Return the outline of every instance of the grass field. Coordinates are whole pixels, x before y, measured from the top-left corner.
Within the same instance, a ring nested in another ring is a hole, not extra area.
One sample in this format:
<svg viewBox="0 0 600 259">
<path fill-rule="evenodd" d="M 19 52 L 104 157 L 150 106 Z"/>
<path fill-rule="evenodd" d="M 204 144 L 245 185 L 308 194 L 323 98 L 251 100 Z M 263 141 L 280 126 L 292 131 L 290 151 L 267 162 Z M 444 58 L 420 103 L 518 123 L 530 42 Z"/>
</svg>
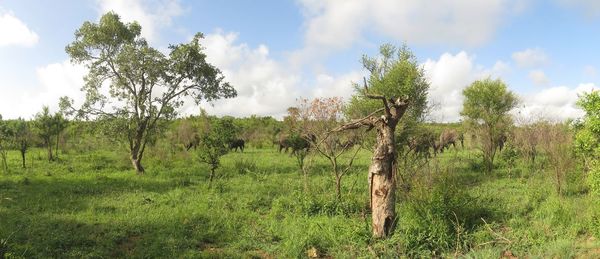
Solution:
<svg viewBox="0 0 600 259">
<path fill-rule="evenodd" d="M 397 201 L 398 222 L 393 237 L 383 241 L 371 239 L 366 170 L 370 159 L 369 151 L 361 152 L 355 167 L 343 180 L 342 200 L 335 200 L 334 179 L 324 159 L 312 158 L 307 192 L 304 188 L 304 178 L 296 166 L 294 158 L 268 149 L 247 149 L 245 153 L 231 153 L 225 156 L 211 189 L 208 185 L 208 168 L 198 163 L 192 154 L 181 151 L 173 154 L 151 149 L 146 161 L 147 174 L 139 177 L 131 169 L 124 151 L 62 152 L 58 162 L 49 163 L 44 160 L 43 150 L 31 150 L 27 169 L 19 169 L 19 158 L 17 152 L 11 151 L 9 160 L 11 172 L 0 174 L 0 252 L 9 258 L 156 258 L 300 258 L 314 255 L 337 258 L 407 257 L 438 257 L 495 258 L 510 255 L 533 258 L 596 258 L 600 256 L 600 207 L 588 194 L 580 172 L 569 173 L 565 195 L 558 196 L 543 166 L 534 167 L 518 164 L 508 175 L 507 165 L 500 159 L 494 174 L 483 174 L 477 151 L 451 150 L 421 166 L 419 175 L 411 178 L 410 184 L 400 188 Z"/>
</svg>

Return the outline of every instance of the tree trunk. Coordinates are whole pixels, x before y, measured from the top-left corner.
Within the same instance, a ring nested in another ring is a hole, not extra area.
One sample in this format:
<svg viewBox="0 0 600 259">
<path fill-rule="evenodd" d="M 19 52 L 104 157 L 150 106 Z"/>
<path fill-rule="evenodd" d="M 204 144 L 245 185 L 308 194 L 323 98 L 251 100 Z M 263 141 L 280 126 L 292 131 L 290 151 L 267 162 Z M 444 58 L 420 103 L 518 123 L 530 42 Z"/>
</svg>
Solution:
<svg viewBox="0 0 600 259">
<path fill-rule="evenodd" d="M 141 156 L 138 156 L 137 152 L 132 151 L 131 156 L 131 160 L 135 170 L 138 175 L 143 175 L 145 171 L 144 172 L 144 168 L 141 163 Z"/>
<path fill-rule="evenodd" d="M 52 150 L 51 143 L 48 139 L 47 143 L 48 155 L 48 160 L 50 161 L 54 161 L 53 153 Z"/>
<path fill-rule="evenodd" d="M 20 154 L 21 152 L 22 162 L 22 168 L 26 168 L 26 152 L 24 150 L 21 150 Z"/>
<path fill-rule="evenodd" d="M 0 148 L 0 157 L 2 161 L 2 167 L 5 173 L 6 173 L 10 172 L 8 171 L 7 156 L 6 151 Z"/>
<path fill-rule="evenodd" d="M 132 158 L 132 163 L 137 174 L 139 175 L 143 175 L 144 173 L 145 172 L 140 159 L 136 159 Z"/>
<path fill-rule="evenodd" d="M 377 141 L 373 155 L 371 164 L 369 168 L 369 179 L 370 205 L 372 213 L 372 228 L 374 238 L 384 238 L 391 234 L 393 229 L 396 217 L 395 214 L 395 194 L 396 184 L 395 180 L 396 168 L 396 156 L 394 131 L 395 127 L 388 125 L 377 126 Z"/>
<path fill-rule="evenodd" d="M 215 173 L 216 168 L 215 167 L 211 167 L 211 170 L 209 178 L 209 188 L 208 186 L 209 190 L 212 186 L 212 184 Z"/>
<path fill-rule="evenodd" d="M 336 191 L 336 197 L 338 201 L 341 200 L 341 180 L 342 176 L 341 173 L 338 168 L 336 156 L 335 158 L 335 155 L 331 157 L 330 161 L 332 165 L 335 177 Z"/>
<path fill-rule="evenodd" d="M 61 133 L 57 134 L 56 142 L 55 153 L 55 158 L 58 159 L 59 151 L 59 146 L 60 134 Z"/>
</svg>

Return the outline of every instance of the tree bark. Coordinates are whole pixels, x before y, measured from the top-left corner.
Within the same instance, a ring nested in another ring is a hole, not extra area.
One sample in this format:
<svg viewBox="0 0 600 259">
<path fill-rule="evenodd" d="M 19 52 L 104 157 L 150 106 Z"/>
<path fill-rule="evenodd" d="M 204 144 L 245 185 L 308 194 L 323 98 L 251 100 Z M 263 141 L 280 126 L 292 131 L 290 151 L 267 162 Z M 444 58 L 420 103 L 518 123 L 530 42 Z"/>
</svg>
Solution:
<svg viewBox="0 0 600 259">
<path fill-rule="evenodd" d="M 134 149 L 131 153 L 131 158 L 132 164 L 138 175 L 143 175 L 145 171 L 144 172 L 144 168 L 141 162 L 142 158 L 143 157 L 139 156 L 137 151 L 135 150 Z"/>
<path fill-rule="evenodd" d="M 377 127 L 377 140 L 372 159 L 372 162 L 369 168 L 369 180 L 370 206 L 372 213 L 372 225 L 373 237 L 378 238 L 387 237 L 393 230 L 395 219 L 395 196 L 396 184 L 395 180 L 396 168 L 396 152 L 394 142 L 395 138 L 394 133 L 395 125 L 384 125 Z"/>
<path fill-rule="evenodd" d="M 142 165 L 141 163 L 141 159 L 135 158 L 132 157 L 132 163 L 137 174 L 139 175 L 143 175 L 145 171 L 143 170 L 145 170 Z"/>
<path fill-rule="evenodd" d="M 48 156 L 48 160 L 50 161 L 54 161 L 54 159 L 52 151 L 51 142 L 49 141 L 47 141 Z"/>
<path fill-rule="evenodd" d="M 341 184 L 342 176 L 338 174 L 337 176 L 336 174 L 336 197 L 338 201 L 341 200 Z"/>
<path fill-rule="evenodd" d="M 133 139 L 130 139 L 130 152 L 132 163 L 138 175 L 143 175 L 145 172 L 144 168 L 141 163 L 145 149 L 146 140 L 144 135 L 144 131 L 146 130 L 147 121 L 144 121 L 138 128 L 135 135 Z"/>
<path fill-rule="evenodd" d="M 215 167 L 211 167 L 210 172 L 209 180 L 209 184 L 208 188 L 210 189 L 212 186 L 212 184 L 215 173 L 216 168 Z"/>
<path fill-rule="evenodd" d="M 55 158 L 58 159 L 59 157 L 58 158 L 59 154 L 59 147 L 60 133 L 57 133 L 56 143 L 55 152 Z"/>
<path fill-rule="evenodd" d="M 21 152 L 22 162 L 22 168 L 26 168 L 26 152 L 24 150 L 21 150 L 20 154 Z"/>
</svg>

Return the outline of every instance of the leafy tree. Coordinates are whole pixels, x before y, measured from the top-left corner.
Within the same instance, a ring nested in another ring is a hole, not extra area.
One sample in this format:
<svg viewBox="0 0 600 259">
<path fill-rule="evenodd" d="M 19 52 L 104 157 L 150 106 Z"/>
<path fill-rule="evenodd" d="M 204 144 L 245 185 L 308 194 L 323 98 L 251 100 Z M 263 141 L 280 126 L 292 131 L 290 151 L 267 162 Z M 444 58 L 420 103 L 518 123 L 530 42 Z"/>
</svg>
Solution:
<svg viewBox="0 0 600 259">
<path fill-rule="evenodd" d="M 53 125 L 53 134 L 54 132 L 56 138 L 55 149 L 55 158 L 58 159 L 60 140 L 60 138 L 62 133 L 68 126 L 68 120 L 61 114 L 63 113 L 55 113 L 52 119 Z"/>
<path fill-rule="evenodd" d="M 364 80 L 364 88 L 356 87 L 356 93 L 351 100 L 348 111 L 352 117 L 359 116 L 363 117 L 341 126 L 333 131 L 339 131 L 364 127 L 368 129 L 376 128 L 376 141 L 373 154 L 372 162 L 369 168 L 369 177 L 370 206 L 372 213 L 372 229 L 374 238 L 381 238 L 390 235 L 396 221 L 395 205 L 397 158 L 395 135 L 396 127 L 406 113 L 406 121 L 417 120 L 423 117 L 427 108 L 427 94 L 429 86 L 423 71 L 412 52 L 405 46 L 398 48 L 388 44 L 380 46 L 380 57 L 363 57 L 362 64 L 370 73 L 369 78 Z"/>
<path fill-rule="evenodd" d="M 48 154 L 48 161 L 54 161 L 52 142 L 54 139 L 56 129 L 54 116 L 50 114 L 48 106 L 43 106 L 42 111 L 36 114 L 34 121 L 34 126 L 36 133 L 42 141 L 47 150 Z"/>
<path fill-rule="evenodd" d="M 235 136 L 237 132 L 236 128 L 231 118 L 227 118 L 217 119 L 219 118 L 210 119 L 205 115 L 201 118 L 203 126 L 201 131 L 199 144 L 197 150 L 197 157 L 200 162 L 208 164 L 210 168 L 210 175 L 209 182 L 212 183 L 216 169 L 218 169 L 220 165 L 220 158 L 229 152 L 229 144 Z"/>
<path fill-rule="evenodd" d="M 22 161 L 22 167 L 26 169 L 26 153 L 31 145 L 32 141 L 33 135 L 31 131 L 30 124 L 29 122 L 20 118 L 14 122 L 13 127 L 13 142 L 15 146 L 19 151 L 21 155 Z"/>
<path fill-rule="evenodd" d="M 583 119 L 581 127 L 576 134 L 575 139 L 575 150 L 584 160 L 585 165 L 591 169 L 588 175 L 588 181 L 591 186 L 591 193 L 600 194 L 600 121 L 600 92 L 598 90 L 582 95 L 577 103 L 586 113 Z"/>
<path fill-rule="evenodd" d="M 509 111 L 516 107 L 518 103 L 518 99 L 516 95 L 509 90 L 504 82 L 499 79 L 493 80 L 489 78 L 476 81 L 462 91 L 465 98 L 461 114 L 465 119 L 465 123 L 478 135 L 483 153 L 484 164 L 487 172 L 491 172 L 493 168 L 493 164 L 498 145 L 501 140 L 502 136 L 506 136 L 512 123 Z"/>
<path fill-rule="evenodd" d="M 2 116 L 0 114 L 0 162 L 2 163 L 2 167 L 5 172 L 8 172 L 7 155 L 7 153 L 10 141 L 10 134 L 11 136 L 10 128 L 8 127 L 6 122 L 2 120 Z"/>
<path fill-rule="evenodd" d="M 156 138 L 161 121 L 165 121 L 175 117 L 177 108 L 183 105 L 186 99 L 192 99 L 197 103 L 204 99 L 209 101 L 236 96 L 236 91 L 229 83 L 225 82 L 220 70 L 207 62 L 200 40 L 204 36 L 199 33 L 188 43 L 169 46 L 168 56 L 149 45 L 145 39 L 140 36 L 141 26 L 136 22 L 124 24 L 117 14 L 111 12 L 102 16 L 98 23 L 86 22 L 75 32 L 75 40 L 65 48 L 73 62 L 85 64 L 89 70 L 83 89 L 87 98 L 80 109 L 74 109 L 72 100 L 65 97 L 61 99 L 61 108 L 74 112 L 81 118 L 95 117 L 101 119 L 106 119 L 122 130 L 123 138 L 128 146 L 132 163 L 138 174 L 143 174 L 142 160 L 146 146 Z M 107 92 L 105 86 L 109 87 Z"/>
</svg>

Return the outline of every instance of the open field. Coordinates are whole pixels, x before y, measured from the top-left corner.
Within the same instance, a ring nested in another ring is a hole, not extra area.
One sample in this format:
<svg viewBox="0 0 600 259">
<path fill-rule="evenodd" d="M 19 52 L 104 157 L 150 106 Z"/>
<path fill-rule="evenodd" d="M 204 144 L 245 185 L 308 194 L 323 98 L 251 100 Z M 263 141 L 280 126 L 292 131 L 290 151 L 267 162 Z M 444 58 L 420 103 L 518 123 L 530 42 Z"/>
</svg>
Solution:
<svg viewBox="0 0 600 259">
<path fill-rule="evenodd" d="M 418 177 L 410 191 L 400 192 L 397 205 L 399 219 L 393 237 L 380 241 L 371 239 L 366 178 L 370 152 L 361 151 L 356 167 L 343 181 L 342 199 L 337 201 L 333 192 L 334 181 L 325 161 L 317 158 L 311 167 L 307 193 L 304 189 L 304 179 L 291 156 L 277 153 L 274 148 L 247 149 L 245 153 L 230 153 L 223 158 L 223 167 L 217 171 L 217 179 L 210 190 L 207 183 L 208 169 L 195 161 L 193 154 L 182 151 L 167 155 L 150 150 L 146 175 L 136 176 L 123 152 L 103 150 L 84 154 L 72 152 L 60 155 L 60 161 L 52 163 L 45 162 L 42 150 L 31 151 L 32 169 L 18 169 L 19 158 L 17 152 L 10 152 L 11 173 L 0 175 L 0 251 L 9 258 L 53 257 L 58 258 L 147 257 L 256 258 L 288 258 L 305 257 L 315 250 L 320 257 L 355 258 L 414 256 L 431 256 L 485 258 L 509 255 L 548 258 L 580 257 L 587 258 L 600 256 L 600 244 L 596 238 L 600 232 L 600 206 L 588 196 L 578 173 L 570 174 L 565 195 L 558 197 L 543 168 L 532 169 L 520 164 L 508 175 L 505 162 L 499 160 L 499 168 L 489 175 L 480 172 L 480 159 L 473 150 L 451 150 L 432 160 L 425 166 L 429 172 Z"/>
</svg>

